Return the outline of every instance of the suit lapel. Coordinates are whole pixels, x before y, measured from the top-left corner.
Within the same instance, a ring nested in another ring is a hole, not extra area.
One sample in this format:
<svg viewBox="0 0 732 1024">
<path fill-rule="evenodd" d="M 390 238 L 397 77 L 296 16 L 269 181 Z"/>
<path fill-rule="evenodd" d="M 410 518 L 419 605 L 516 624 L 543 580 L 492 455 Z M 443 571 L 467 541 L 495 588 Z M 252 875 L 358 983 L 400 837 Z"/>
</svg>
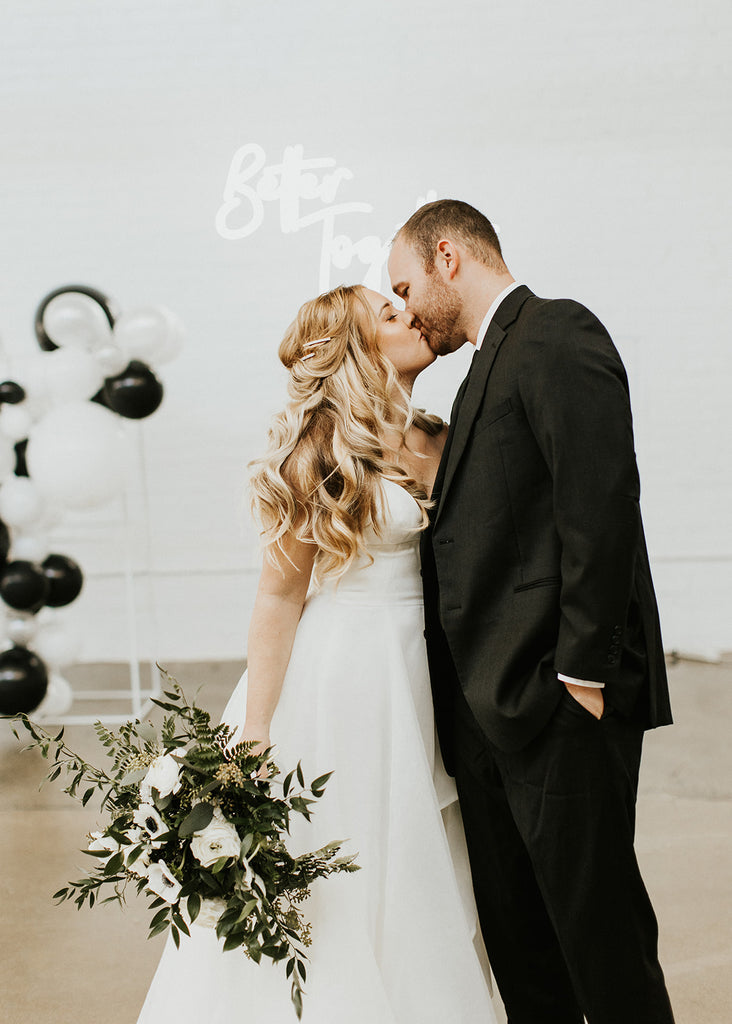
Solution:
<svg viewBox="0 0 732 1024">
<path fill-rule="evenodd" d="M 467 373 L 458 390 L 451 409 L 448 433 L 432 490 L 432 497 L 438 500 L 441 493 L 444 481 L 446 468 L 453 440 L 459 411 L 465 392 L 467 388 L 472 370 L 479 352 L 475 352 Z M 435 511 L 434 507 L 430 516 L 434 518 Z"/>
<path fill-rule="evenodd" d="M 454 403 L 449 433 L 434 488 L 438 498 L 438 504 L 434 519 L 438 519 L 458 465 L 468 442 L 472 427 L 484 396 L 487 381 L 495 361 L 498 351 L 506 336 L 507 330 L 515 320 L 526 299 L 533 294 L 527 287 L 522 285 L 509 294 L 499 307 L 492 319 L 481 349 L 477 352 L 468 375 Z"/>
</svg>

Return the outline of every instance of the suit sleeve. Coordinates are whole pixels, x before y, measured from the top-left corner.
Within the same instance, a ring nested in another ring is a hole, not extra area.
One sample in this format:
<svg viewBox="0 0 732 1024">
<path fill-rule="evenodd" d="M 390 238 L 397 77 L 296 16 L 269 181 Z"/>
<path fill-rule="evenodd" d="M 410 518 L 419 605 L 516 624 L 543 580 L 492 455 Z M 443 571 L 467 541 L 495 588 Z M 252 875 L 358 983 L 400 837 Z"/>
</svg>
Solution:
<svg viewBox="0 0 732 1024">
<path fill-rule="evenodd" d="M 556 671 L 574 678 L 611 682 L 618 673 L 625 621 L 633 587 L 635 561 L 640 532 L 639 489 L 627 379 L 619 356 L 602 324 L 587 309 L 567 299 L 545 303 L 527 326 L 527 360 L 520 375 L 519 390 L 528 421 L 552 478 L 554 521 L 561 545 L 560 623 L 555 663 Z"/>
</svg>

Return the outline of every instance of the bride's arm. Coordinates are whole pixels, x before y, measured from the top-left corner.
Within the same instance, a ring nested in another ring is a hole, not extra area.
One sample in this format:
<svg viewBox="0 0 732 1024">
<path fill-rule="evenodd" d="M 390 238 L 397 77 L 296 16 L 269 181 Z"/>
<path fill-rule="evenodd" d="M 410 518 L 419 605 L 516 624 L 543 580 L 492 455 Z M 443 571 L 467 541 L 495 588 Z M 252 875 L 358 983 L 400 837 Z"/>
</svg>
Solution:
<svg viewBox="0 0 732 1024">
<path fill-rule="evenodd" d="M 260 578 L 248 635 L 248 681 L 246 715 L 242 740 L 255 740 L 265 747 L 269 745 L 269 728 L 279 698 L 295 635 L 307 593 L 316 551 L 316 545 L 301 542 L 292 537 L 283 542 L 286 558 L 279 553 L 277 566 L 266 557 Z"/>
</svg>

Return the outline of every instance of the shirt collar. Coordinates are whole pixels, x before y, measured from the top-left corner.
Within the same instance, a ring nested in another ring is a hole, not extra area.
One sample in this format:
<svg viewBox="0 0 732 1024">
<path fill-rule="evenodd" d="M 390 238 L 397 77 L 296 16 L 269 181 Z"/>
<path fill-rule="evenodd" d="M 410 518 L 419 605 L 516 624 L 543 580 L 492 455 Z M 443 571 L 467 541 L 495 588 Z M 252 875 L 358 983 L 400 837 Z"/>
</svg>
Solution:
<svg viewBox="0 0 732 1024">
<path fill-rule="evenodd" d="M 514 281 L 498 294 L 488 310 L 478 332 L 475 347 L 476 351 L 481 348 L 491 322 L 498 308 L 505 298 L 513 291 L 520 286 L 521 282 Z"/>
</svg>

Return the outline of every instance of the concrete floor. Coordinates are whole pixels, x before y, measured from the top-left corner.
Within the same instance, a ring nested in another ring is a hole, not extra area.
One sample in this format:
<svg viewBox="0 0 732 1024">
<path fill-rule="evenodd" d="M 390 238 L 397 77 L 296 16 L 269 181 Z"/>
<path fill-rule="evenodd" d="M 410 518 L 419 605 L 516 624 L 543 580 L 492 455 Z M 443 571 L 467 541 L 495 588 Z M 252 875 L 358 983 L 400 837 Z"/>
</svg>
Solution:
<svg viewBox="0 0 732 1024">
<path fill-rule="evenodd" d="M 53 783 L 38 791 L 46 763 L 35 751 L 22 754 L 6 723 L 0 721 L 0 894 L 2 898 L 2 931 L 0 935 L 0 1019 L 7 1024 L 130 1024 L 135 1021 L 162 947 L 162 939 L 146 941 L 148 912 L 142 899 L 120 911 L 116 905 L 78 911 L 72 903 L 55 908 L 49 896 L 87 867 L 79 849 L 96 821 L 96 810 L 76 805 Z M 676 726 L 648 734 L 639 796 L 637 847 L 644 875 L 660 920 L 662 956 L 678 1024 L 720 1024 L 732 1019 L 732 793 L 732 664 L 711 665 L 682 662 L 670 669 Z M 199 701 L 218 716 L 239 674 L 237 665 L 222 663 L 211 665 L 168 665 L 190 696 L 203 681 L 207 682 Z M 119 687 L 122 666 L 81 666 L 68 676 L 78 688 Z M 99 760 L 101 752 L 91 727 L 67 728 L 67 742 L 90 760 Z"/>
</svg>

